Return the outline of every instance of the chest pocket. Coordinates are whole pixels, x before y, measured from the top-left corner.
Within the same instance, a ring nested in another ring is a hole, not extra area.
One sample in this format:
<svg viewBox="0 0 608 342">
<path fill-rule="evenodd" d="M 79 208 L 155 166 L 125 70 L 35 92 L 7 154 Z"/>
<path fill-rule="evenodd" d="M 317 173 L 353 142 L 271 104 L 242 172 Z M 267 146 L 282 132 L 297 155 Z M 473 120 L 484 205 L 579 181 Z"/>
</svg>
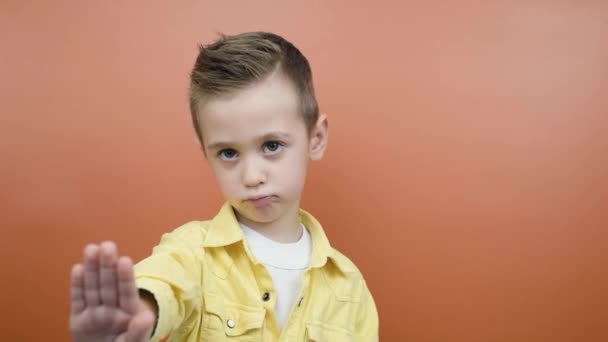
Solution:
<svg viewBox="0 0 608 342">
<path fill-rule="evenodd" d="M 203 327 L 203 333 L 200 340 L 207 341 L 262 341 L 262 334 L 266 310 L 261 308 L 232 303 L 224 300 L 216 295 L 206 295 L 204 300 Z"/>
<path fill-rule="evenodd" d="M 306 341 L 321 342 L 355 342 L 355 337 L 353 333 L 338 327 L 333 326 L 321 323 L 308 323 L 306 326 Z"/>
</svg>

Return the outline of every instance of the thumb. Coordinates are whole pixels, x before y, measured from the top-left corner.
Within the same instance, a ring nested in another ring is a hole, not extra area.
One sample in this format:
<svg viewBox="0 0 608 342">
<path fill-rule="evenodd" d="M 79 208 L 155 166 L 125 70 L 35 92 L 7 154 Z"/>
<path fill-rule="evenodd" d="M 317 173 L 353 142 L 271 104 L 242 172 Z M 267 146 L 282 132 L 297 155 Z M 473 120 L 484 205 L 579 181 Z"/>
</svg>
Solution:
<svg viewBox="0 0 608 342">
<path fill-rule="evenodd" d="M 151 336 L 154 325 L 155 319 L 154 315 L 151 311 L 147 310 L 142 310 L 134 316 L 131 320 L 128 327 L 128 331 L 126 332 L 125 341 L 128 342 L 145 342 L 149 341 Z"/>
</svg>

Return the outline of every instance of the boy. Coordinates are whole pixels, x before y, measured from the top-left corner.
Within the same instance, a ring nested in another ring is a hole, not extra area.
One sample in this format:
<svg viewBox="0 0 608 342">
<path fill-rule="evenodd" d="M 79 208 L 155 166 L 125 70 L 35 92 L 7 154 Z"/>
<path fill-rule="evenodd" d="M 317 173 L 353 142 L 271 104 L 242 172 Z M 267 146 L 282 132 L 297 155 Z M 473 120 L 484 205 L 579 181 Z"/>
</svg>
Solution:
<svg viewBox="0 0 608 342">
<path fill-rule="evenodd" d="M 137 341 L 158 340 L 166 337 L 174 341 L 378 341 L 378 317 L 373 299 L 360 272 L 351 261 L 331 247 L 321 226 L 312 215 L 300 209 L 300 201 L 305 181 L 308 161 L 322 159 L 327 144 L 328 126 L 326 116 L 319 115 L 309 63 L 299 50 L 283 38 L 270 33 L 255 32 L 223 37 L 214 43 L 201 49 L 191 75 L 190 104 L 194 127 L 203 150 L 227 202 L 213 220 L 190 222 L 163 236 L 151 255 L 133 267 L 128 257 L 119 257 L 116 246 L 110 242 L 85 247 L 83 264 L 74 265 L 72 272 L 72 308 L 70 326 L 75 341 Z"/>
</svg>

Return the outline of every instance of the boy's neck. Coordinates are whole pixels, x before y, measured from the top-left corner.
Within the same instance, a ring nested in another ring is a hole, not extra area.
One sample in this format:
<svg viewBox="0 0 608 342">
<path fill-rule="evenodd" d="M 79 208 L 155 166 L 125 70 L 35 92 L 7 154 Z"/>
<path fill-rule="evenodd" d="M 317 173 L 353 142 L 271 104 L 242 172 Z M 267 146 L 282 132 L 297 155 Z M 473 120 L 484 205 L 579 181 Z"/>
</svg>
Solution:
<svg viewBox="0 0 608 342">
<path fill-rule="evenodd" d="M 297 206 L 287 212 L 276 220 L 271 222 L 262 223 L 249 220 L 236 213 L 238 221 L 268 238 L 276 242 L 283 243 L 293 243 L 299 241 L 303 232 L 299 217 L 299 206 Z"/>
</svg>

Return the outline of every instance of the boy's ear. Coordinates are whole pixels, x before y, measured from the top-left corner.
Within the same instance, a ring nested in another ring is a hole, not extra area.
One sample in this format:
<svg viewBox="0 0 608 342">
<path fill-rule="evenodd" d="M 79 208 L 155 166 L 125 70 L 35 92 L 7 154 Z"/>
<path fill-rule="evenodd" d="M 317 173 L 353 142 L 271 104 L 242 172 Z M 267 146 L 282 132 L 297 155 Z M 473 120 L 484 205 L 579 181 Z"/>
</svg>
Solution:
<svg viewBox="0 0 608 342">
<path fill-rule="evenodd" d="M 309 150 L 309 155 L 312 160 L 318 160 L 322 159 L 327 146 L 328 140 L 329 129 L 327 116 L 325 114 L 321 113 L 313 130 L 311 134 Z"/>
</svg>

